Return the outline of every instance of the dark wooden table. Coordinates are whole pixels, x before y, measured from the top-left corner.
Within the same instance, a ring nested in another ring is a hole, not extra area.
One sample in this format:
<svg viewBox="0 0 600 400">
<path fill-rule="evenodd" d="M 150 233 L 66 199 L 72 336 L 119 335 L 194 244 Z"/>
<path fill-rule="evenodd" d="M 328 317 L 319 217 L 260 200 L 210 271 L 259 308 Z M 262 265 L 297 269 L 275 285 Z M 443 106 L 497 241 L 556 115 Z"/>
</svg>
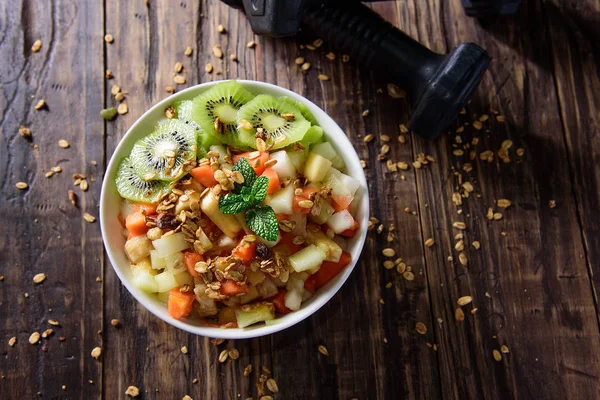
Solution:
<svg viewBox="0 0 600 400">
<path fill-rule="evenodd" d="M 124 398 L 127 387 L 134 384 L 146 399 L 232 399 L 259 398 L 256 385 L 264 366 L 279 385 L 278 399 L 595 399 L 600 398 L 600 339 L 596 288 L 600 279 L 600 1 L 526 0 L 518 15 L 484 23 L 465 17 L 459 0 L 407 0 L 373 5 L 385 18 L 437 52 L 447 52 L 463 40 L 479 43 L 494 59 L 473 99 L 451 132 L 433 143 L 408 133 L 404 144 L 397 140 L 408 117 L 408 102 L 387 96 L 387 82 L 337 55 L 329 60 L 327 42 L 315 51 L 300 47 L 315 38 L 272 40 L 254 36 L 243 15 L 214 0 L 49 1 L 17 0 L 0 3 L 0 276 L 0 399 L 57 398 Z M 83 212 L 96 216 L 104 168 L 121 136 L 146 109 L 167 95 L 167 85 L 181 89 L 197 83 L 226 78 L 257 79 L 292 89 L 320 105 L 344 128 L 367 167 L 373 217 L 378 218 L 384 232 L 371 231 L 357 269 L 338 295 L 314 316 L 295 327 L 268 337 L 212 345 L 208 338 L 192 336 L 167 325 L 142 308 L 122 286 L 104 254 L 99 224 L 84 221 Z M 391 244 L 415 277 L 384 268 L 382 253 L 393 225 Z M 100 117 L 100 110 L 117 104 L 110 91 L 113 85 L 121 86 L 129 112 L 108 123 Z M 376 160 L 386 135 L 390 138 L 388 160 L 407 162 L 409 170 L 388 171 L 386 161 Z M 237 347 L 240 359 L 218 363 L 220 350 Z M 74 173 L 86 174 L 89 187 L 86 193 L 72 184 Z M 174 84 L 174 63 L 181 61 L 186 84 Z M 313 67 L 303 75 L 293 60 L 302 55 Z M 54 332 L 32 346 L 29 335 L 49 329 Z M 464 321 L 456 310 L 461 296 L 472 296 L 472 303 L 463 306 Z M 411 164 L 422 154 L 433 160 L 419 169 Z M 31 141 L 19 136 L 20 125 L 32 130 Z M 78 206 L 73 207 L 66 192 L 73 188 Z M 221 61 L 212 52 L 217 43 L 225 54 Z M 45 173 L 58 165 L 63 171 L 47 178 Z M 98 361 L 90 355 L 95 346 L 103 350 Z M 32 281 L 39 272 L 47 276 L 41 284 Z M 248 363 L 254 366 L 249 378 L 242 374 Z M 510 200 L 510 208 L 499 208 L 499 199 Z M 319 344 L 327 347 L 329 357 L 317 352 Z M 37 39 L 43 41 L 38 53 L 31 50 Z M 37 111 L 34 107 L 43 98 L 47 106 Z M 454 222 L 464 222 L 466 230 L 453 228 Z M 215 65 L 212 73 L 204 72 L 207 62 Z M 16 189 L 16 182 L 28 183 L 28 189 Z M 376 138 L 368 144 L 362 140 L 368 133 Z M 104 42 L 105 33 L 113 35 L 114 43 Z M 329 81 L 317 80 L 318 73 L 331 77 Z M 57 144 L 62 139 L 71 145 L 65 149 Z M 193 49 L 191 56 L 183 55 L 187 45 Z M 498 219 L 488 220 L 489 208 Z M 104 79 L 108 68 L 115 77 Z M 216 31 L 221 23 L 227 33 Z"/>
</svg>

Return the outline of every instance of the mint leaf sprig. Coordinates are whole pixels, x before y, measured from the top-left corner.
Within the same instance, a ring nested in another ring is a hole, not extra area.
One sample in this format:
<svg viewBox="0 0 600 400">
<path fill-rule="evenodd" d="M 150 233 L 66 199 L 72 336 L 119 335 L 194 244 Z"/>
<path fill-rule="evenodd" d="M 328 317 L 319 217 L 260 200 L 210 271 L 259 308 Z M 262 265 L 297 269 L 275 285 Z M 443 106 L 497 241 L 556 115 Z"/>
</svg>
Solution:
<svg viewBox="0 0 600 400">
<path fill-rule="evenodd" d="M 241 185 L 236 183 L 233 191 L 228 193 L 219 200 L 219 209 L 224 214 L 235 214 L 246 211 L 246 222 L 249 228 L 259 236 L 268 241 L 273 241 L 277 240 L 279 231 L 278 224 L 274 211 L 270 206 L 259 205 L 266 198 L 269 178 L 265 176 L 258 176 L 246 158 L 240 158 L 233 167 L 231 171 L 239 171 L 244 178 L 244 181 Z"/>
</svg>

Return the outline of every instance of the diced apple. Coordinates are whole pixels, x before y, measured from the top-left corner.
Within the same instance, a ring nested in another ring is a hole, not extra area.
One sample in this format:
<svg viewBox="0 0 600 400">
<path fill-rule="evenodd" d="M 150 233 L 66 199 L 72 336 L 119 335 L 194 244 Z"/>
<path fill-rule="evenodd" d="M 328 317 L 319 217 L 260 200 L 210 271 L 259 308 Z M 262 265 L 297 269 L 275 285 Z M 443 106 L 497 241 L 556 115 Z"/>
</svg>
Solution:
<svg viewBox="0 0 600 400">
<path fill-rule="evenodd" d="M 249 292 L 241 296 L 240 295 L 240 300 L 241 304 L 246 304 L 258 298 L 260 295 L 257 289 L 253 286 L 249 288 Z"/>
<path fill-rule="evenodd" d="M 307 234 L 306 239 L 308 243 L 319 247 L 325 251 L 326 255 L 325 261 L 329 261 L 338 262 L 342 254 L 342 249 L 330 238 L 320 230 L 318 226 L 310 225 L 307 228 Z"/>
<path fill-rule="evenodd" d="M 184 258 L 183 253 L 179 252 L 175 253 L 162 257 L 166 265 L 167 270 L 174 274 L 182 271 L 186 269 L 184 262 Z"/>
<path fill-rule="evenodd" d="M 247 277 L 247 279 L 251 286 L 256 286 L 263 282 L 264 281 L 266 276 L 263 272 L 259 271 L 255 271 L 249 270 L 247 269 L 245 273 Z"/>
<path fill-rule="evenodd" d="M 245 305 L 235 311 L 237 323 L 239 328 L 244 328 L 253 324 L 267 320 L 271 320 L 275 318 L 275 311 L 273 305 L 269 303 L 257 303 L 259 304 Z"/>
<path fill-rule="evenodd" d="M 226 235 L 222 235 L 218 240 L 217 245 L 219 249 L 226 250 L 230 250 L 234 248 L 237 244 L 236 240 Z"/>
<path fill-rule="evenodd" d="M 163 269 L 167 267 L 166 263 L 164 259 L 158 255 L 158 251 L 156 250 L 150 250 L 150 254 L 151 264 L 153 269 L 158 270 Z"/>
<path fill-rule="evenodd" d="M 328 160 L 322 156 L 311 152 L 309 155 L 304 168 L 304 175 L 309 182 L 322 182 L 331 167 L 332 163 L 330 160 Z"/>
<path fill-rule="evenodd" d="M 288 185 L 288 186 L 280 190 L 271 196 L 267 196 L 267 199 L 265 199 L 265 204 L 271 206 L 274 212 L 280 214 L 292 214 L 293 208 L 294 189 L 293 185 Z"/>
<path fill-rule="evenodd" d="M 190 285 L 190 286 L 194 285 L 194 281 L 192 277 L 187 270 L 175 273 L 173 273 L 173 277 L 178 286 L 186 285 Z"/>
<path fill-rule="evenodd" d="M 276 295 L 278 291 L 278 289 L 270 277 L 266 276 L 265 275 L 265 279 L 259 284 L 256 287 L 259 293 L 262 298 L 268 298 Z"/>
<path fill-rule="evenodd" d="M 318 154 L 331 161 L 332 163 L 332 167 L 337 169 L 341 169 L 345 168 L 345 164 L 342 158 L 333 147 L 330 142 L 325 142 L 314 145 L 311 149 L 311 152 Z"/>
<path fill-rule="evenodd" d="M 124 247 L 126 254 L 130 260 L 135 263 L 149 256 L 152 248 L 152 244 L 145 234 L 143 235 L 137 236 L 130 239 L 126 242 Z"/>
<path fill-rule="evenodd" d="M 303 290 L 302 292 L 294 290 L 289 290 L 291 291 L 287 291 L 284 297 L 284 301 L 285 307 L 289 308 L 290 310 L 295 311 L 299 310 L 301 306 L 302 300 Z"/>
<path fill-rule="evenodd" d="M 164 258 L 164 257 L 181 251 L 189 248 L 189 244 L 184 240 L 185 236 L 182 232 L 179 232 L 174 234 L 162 237 L 152 242 L 152 244 L 157 251 L 159 256 Z"/>
<path fill-rule="evenodd" d="M 297 176 L 295 167 L 287 152 L 283 150 L 270 153 L 270 159 L 278 162 L 271 167 L 277 174 L 281 181 L 288 178 L 293 179 Z"/>
<path fill-rule="evenodd" d="M 327 221 L 334 212 L 335 211 L 330 199 L 320 199 L 317 206 L 312 208 L 309 217 L 311 221 L 315 223 L 320 225 L 326 223 Z"/>
<path fill-rule="evenodd" d="M 289 216 L 287 219 L 295 224 L 293 229 L 291 233 L 296 236 L 305 236 L 306 230 L 307 218 L 307 214 L 303 213 L 296 213 Z"/>
<path fill-rule="evenodd" d="M 213 244 L 205 233 L 202 228 L 198 228 L 197 232 L 198 234 L 195 242 L 194 243 L 194 250 L 201 255 L 210 250 L 213 248 Z"/>
<path fill-rule="evenodd" d="M 357 191 L 360 186 L 360 182 L 356 179 L 352 177 L 341 172 L 340 173 L 339 175 L 343 185 L 347 188 L 352 196 L 356 196 L 355 195 Z"/>
<path fill-rule="evenodd" d="M 179 286 L 173 275 L 169 271 L 165 271 L 153 277 L 157 284 L 157 291 L 161 293 L 168 291 L 174 288 Z"/>
<path fill-rule="evenodd" d="M 135 275 L 132 281 L 135 286 L 140 289 L 148 293 L 156 293 L 158 290 L 158 285 L 155 279 L 154 275 L 147 271 L 141 271 Z"/>
<path fill-rule="evenodd" d="M 186 210 L 190 210 L 193 202 L 200 202 L 200 194 L 202 193 L 195 190 L 186 190 L 185 193 L 186 197 L 182 196 L 177 201 L 175 209 L 175 215 L 179 215 L 181 211 Z M 198 182 L 194 179 L 192 179 L 193 182 Z M 198 185 L 203 186 L 199 182 Z M 182 198 L 186 200 L 184 202 Z"/>
<path fill-rule="evenodd" d="M 223 214 L 218 207 L 219 199 L 210 190 L 202 199 L 201 204 L 200 202 L 201 209 L 210 219 L 214 223 L 229 237 L 235 238 L 242 229 L 242 227 L 235 217 L 229 214 Z"/>
<path fill-rule="evenodd" d="M 312 269 L 320 266 L 325 260 L 327 255 L 324 249 L 320 247 L 311 244 L 295 253 L 289 257 L 289 262 L 293 270 L 297 272 L 300 272 Z"/>
<path fill-rule="evenodd" d="M 303 173 L 304 167 L 307 157 L 307 152 L 306 150 L 302 150 L 298 151 L 291 150 L 287 152 L 289 158 L 296 169 L 298 173 Z"/>
<path fill-rule="evenodd" d="M 343 232 L 348 229 L 353 229 L 355 220 L 348 210 L 345 209 L 333 214 L 327 221 L 327 225 L 332 229 L 334 233 L 339 234 Z"/>
</svg>

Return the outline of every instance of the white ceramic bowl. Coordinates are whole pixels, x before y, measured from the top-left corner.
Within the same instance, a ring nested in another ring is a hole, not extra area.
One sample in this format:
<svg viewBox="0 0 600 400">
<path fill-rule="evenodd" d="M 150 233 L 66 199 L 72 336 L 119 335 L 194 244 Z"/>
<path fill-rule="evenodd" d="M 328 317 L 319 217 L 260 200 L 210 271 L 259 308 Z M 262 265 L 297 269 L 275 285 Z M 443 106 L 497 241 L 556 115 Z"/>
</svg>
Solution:
<svg viewBox="0 0 600 400">
<path fill-rule="evenodd" d="M 234 329 L 223 329 L 203 326 L 198 319 L 191 319 L 176 320 L 168 315 L 167 307 L 158 300 L 155 295 L 144 292 L 133 285 L 130 264 L 124 252 L 125 238 L 121 235 L 122 229 L 118 217 L 121 199 L 116 189 L 115 178 L 120 161 L 128 155 L 136 141 L 152 132 L 157 122 L 164 118 L 164 110 L 175 101 L 191 99 L 210 88 L 218 82 L 205 83 L 181 91 L 159 102 L 142 115 L 127 132 L 120 142 L 111 158 L 104 176 L 100 202 L 100 219 L 103 241 L 111 263 L 116 273 L 129 292 L 149 311 L 164 321 L 178 328 L 198 335 L 228 339 L 239 339 L 257 337 L 277 332 L 296 324 L 313 314 L 335 295 L 352 272 L 361 253 L 366 238 L 369 209 L 368 191 L 365 176 L 358 157 L 352 145 L 340 127 L 324 111 L 302 96 L 283 88 L 267 83 L 255 81 L 238 81 L 255 94 L 269 94 L 275 96 L 288 96 L 303 103 L 307 106 L 323 129 L 327 138 L 343 158 L 346 164 L 346 173 L 359 180 L 361 185 L 354 200 L 359 202 L 355 217 L 361 226 L 355 237 L 349 240 L 347 250 L 351 253 L 352 261 L 343 271 L 325 286 L 317 290 L 313 297 L 304 303 L 301 309 L 281 317 L 276 324 Z"/>
</svg>

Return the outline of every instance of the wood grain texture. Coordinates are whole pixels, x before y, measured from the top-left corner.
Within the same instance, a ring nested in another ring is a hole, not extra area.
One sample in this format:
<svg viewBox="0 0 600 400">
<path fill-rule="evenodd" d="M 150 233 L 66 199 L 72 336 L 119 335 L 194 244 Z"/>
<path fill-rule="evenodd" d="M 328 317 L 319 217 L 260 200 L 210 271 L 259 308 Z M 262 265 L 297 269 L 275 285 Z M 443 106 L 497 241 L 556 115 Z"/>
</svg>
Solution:
<svg viewBox="0 0 600 400">
<path fill-rule="evenodd" d="M 456 127 L 469 123 L 461 133 L 451 133 L 432 143 L 409 133 L 406 144 L 399 143 L 400 126 L 409 119 L 407 100 L 387 97 L 386 80 L 350 62 L 325 43 L 314 52 L 300 46 L 315 40 L 308 31 L 296 37 L 277 40 L 254 36 L 243 14 L 215 0 L 96 2 L 18 0 L 0 4 L 0 270 L 0 398 L 75 398 L 123 398 L 129 384 L 139 387 L 144 399 L 225 399 L 259 397 L 256 384 L 264 365 L 280 387 L 279 399 L 509 399 L 550 398 L 589 399 L 600 397 L 600 341 L 596 292 L 600 254 L 598 144 L 600 109 L 598 1 L 528 1 L 517 16 L 481 22 L 465 17 L 459 0 L 393 1 L 369 5 L 383 17 L 435 51 L 445 54 L 463 40 L 478 43 L 493 56 L 493 64 Z M 121 137 L 143 112 L 167 95 L 167 85 L 179 90 L 202 82 L 231 78 L 265 80 L 302 94 L 329 113 L 346 133 L 366 165 L 372 215 L 383 223 L 383 233 L 371 232 L 356 270 L 337 296 L 312 317 L 283 332 L 263 338 L 225 342 L 217 348 L 206 338 L 189 335 L 164 323 L 140 306 L 120 283 L 103 251 L 98 223 L 86 224 L 81 217 L 84 210 L 96 216 L 102 172 Z M 378 158 L 384 134 L 390 137 L 388 159 L 410 163 L 422 153 L 436 159 L 423 168 L 391 173 Z M 110 94 L 113 84 L 125 91 L 129 112 L 108 123 L 99 118 L 100 109 L 119 105 Z M 392 247 L 416 275 L 409 282 L 396 271 L 383 268 L 383 248 Z M 66 195 L 76 171 L 94 179 L 85 195 L 77 188 L 79 207 L 74 209 Z M 510 163 L 481 161 L 479 154 L 487 149 L 496 153 L 506 139 L 512 140 Z M 34 346 L 26 342 L 32 332 L 48 329 L 47 319 L 61 321 L 53 335 Z M 463 221 L 467 266 L 460 265 L 454 221 Z M 455 321 L 456 300 L 467 294 L 474 302 L 464 307 L 465 321 Z M 217 359 L 220 350 L 236 347 L 241 359 L 220 364 Z M 451 199 L 469 181 L 475 190 L 457 207 Z M 182 62 L 185 85 L 173 82 L 175 62 Z M 313 65 L 306 75 L 292 61 L 300 55 Z M 17 134 L 20 124 L 32 128 L 31 143 Z M 491 353 L 506 344 L 511 351 L 496 362 Z M 504 214 L 500 221 L 487 220 L 488 207 Z M 64 171 L 47 180 L 44 172 L 58 164 Z M 479 131 L 471 124 L 484 113 L 490 117 Z M 38 271 L 49 276 L 40 286 L 31 281 Z M 99 362 L 89 355 L 95 345 L 104 349 Z M 44 42 L 40 52 L 32 53 L 30 47 L 38 37 Z M 49 107 L 35 112 L 33 105 L 43 97 Z M 495 204 L 502 197 L 513 203 L 506 211 Z M 428 326 L 425 336 L 415 331 L 417 321 Z M 23 180 L 31 186 L 23 192 L 13 186 Z M 213 55 L 215 44 L 225 53 L 222 60 Z M 326 345 L 330 356 L 318 354 L 317 345 Z M 505 122 L 496 121 L 490 108 L 505 116 Z M 113 44 L 102 42 L 106 32 L 115 36 Z M 248 363 L 254 366 L 250 378 L 242 375 Z M 57 146 L 59 138 L 72 144 L 67 150 Z M 114 79 L 104 80 L 105 69 L 111 69 Z M 191 57 L 184 56 L 186 45 L 194 48 Z M 430 237 L 436 241 L 430 249 L 423 244 Z M 13 335 L 19 339 L 13 348 L 7 343 Z M 376 138 L 369 144 L 362 140 L 369 133 Z M 204 72 L 207 62 L 215 66 L 212 73 Z M 329 81 L 317 80 L 318 73 L 331 77 Z M 475 239 L 481 243 L 479 251 L 470 246 Z M 258 45 L 251 50 L 245 45 L 253 39 Z M 226 26 L 226 33 L 217 33 L 218 24 Z M 516 148 L 525 148 L 523 157 L 516 156 Z M 386 241 L 392 224 L 394 240 Z M 452 152 L 465 147 L 463 156 Z M 324 57 L 332 50 L 335 60 Z"/>
</svg>

